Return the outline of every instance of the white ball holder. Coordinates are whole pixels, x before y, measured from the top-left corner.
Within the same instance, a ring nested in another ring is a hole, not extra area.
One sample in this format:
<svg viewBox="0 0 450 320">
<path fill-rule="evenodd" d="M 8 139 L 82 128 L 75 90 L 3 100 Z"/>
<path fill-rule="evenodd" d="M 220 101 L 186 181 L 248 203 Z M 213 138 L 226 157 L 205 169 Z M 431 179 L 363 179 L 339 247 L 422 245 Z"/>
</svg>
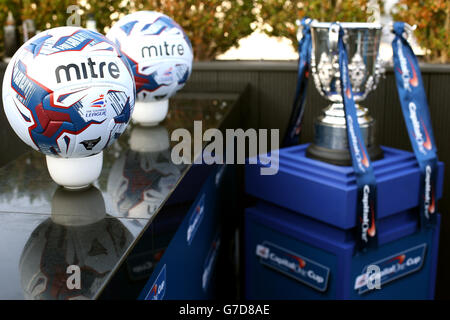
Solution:
<svg viewBox="0 0 450 320">
<path fill-rule="evenodd" d="M 78 158 L 59 158 L 50 156 L 46 156 L 47 166 L 50 176 L 57 184 L 69 189 L 74 190 L 85 189 L 90 186 L 93 182 L 97 180 L 101 173 L 103 162 L 103 151 L 99 153 L 88 157 Z"/>
<path fill-rule="evenodd" d="M 152 101 L 148 102 L 136 101 L 132 115 L 133 122 L 148 127 L 157 125 L 164 120 L 168 113 L 169 99 L 158 101 Z"/>
</svg>

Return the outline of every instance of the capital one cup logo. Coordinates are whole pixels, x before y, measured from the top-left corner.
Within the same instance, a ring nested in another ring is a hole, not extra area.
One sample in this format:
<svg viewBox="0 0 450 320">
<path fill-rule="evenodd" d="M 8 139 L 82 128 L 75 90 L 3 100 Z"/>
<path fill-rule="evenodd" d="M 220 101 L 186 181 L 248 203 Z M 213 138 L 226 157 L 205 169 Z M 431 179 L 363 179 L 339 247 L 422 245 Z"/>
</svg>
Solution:
<svg viewBox="0 0 450 320">
<path fill-rule="evenodd" d="M 368 242 L 368 236 L 373 237 L 375 236 L 376 232 L 376 227 L 375 222 L 374 211 L 369 202 L 370 188 L 368 185 L 365 185 L 363 189 L 363 197 L 362 201 L 363 205 L 363 215 L 361 225 L 362 232 L 361 237 L 363 241 Z M 369 217 L 370 212 L 371 213 L 371 217 Z"/>
<path fill-rule="evenodd" d="M 427 165 L 425 169 L 425 197 L 424 214 L 427 219 L 429 219 L 430 215 L 430 214 L 434 214 L 435 210 L 435 196 L 433 192 L 433 189 L 431 185 L 431 176 L 432 170 L 430 165 Z"/>
<path fill-rule="evenodd" d="M 371 291 L 376 288 L 371 285 L 377 277 L 381 286 L 377 288 L 381 290 L 383 286 L 391 282 L 404 277 L 421 270 L 425 262 L 427 244 L 423 243 L 390 256 L 384 258 L 378 261 L 369 264 L 362 268 L 362 272 L 356 276 L 354 284 L 354 290 L 361 294 Z M 377 266 L 378 272 L 374 273 L 368 272 L 372 266 Z"/>
<path fill-rule="evenodd" d="M 419 121 L 417 113 L 417 105 L 413 102 L 409 102 L 409 117 L 411 121 L 413 128 L 414 137 L 417 144 L 419 150 L 422 154 L 426 155 L 428 151 L 432 149 L 432 145 L 431 140 L 429 136 L 428 131 L 422 119 Z M 422 134 L 422 126 L 424 134 Z"/>
<path fill-rule="evenodd" d="M 419 83 L 417 74 L 413 64 L 411 62 L 409 58 L 408 59 L 410 63 L 413 76 L 411 77 L 408 66 L 408 62 L 405 56 L 404 55 L 402 41 L 399 39 L 397 39 L 398 51 L 398 58 L 399 56 L 400 66 L 401 70 L 396 70 L 401 74 L 402 78 L 403 84 L 404 89 L 410 92 L 411 92 L 411 86 L 416 87 L 417 87 Z"/>
<path fill-rule="evenodd" d="M 358 139 L 356 135 L 353 120 L 350 116 L 347 116 L 347 124 L 349 129 L 350 137 L 350 143 L 352 143 L 352 145 L 357 163 L 358 167 L 360 171 L 365 172 L 365 168 L 369 168 L 369 163 L 368 158 L 366 154 L 362 148 L 362 144 L 361 143 Z"/>
<path fill-rule="evenodd" d="M 256 246 L 256 256 L 258 257 L 261 264 L 288 276 L 312 288 L 321 292 L 326 291 L 330 272 L 329 268 L 309 258 L 304 257 L 287 249 L 266 241 Z"/>
<path fill-rule="evenodd" d="M 166 265 L 164 265 L 146 296 L 144 300 L 161 300 L 164 298 L 167 285 L 166 284 Z"/>
</svg>

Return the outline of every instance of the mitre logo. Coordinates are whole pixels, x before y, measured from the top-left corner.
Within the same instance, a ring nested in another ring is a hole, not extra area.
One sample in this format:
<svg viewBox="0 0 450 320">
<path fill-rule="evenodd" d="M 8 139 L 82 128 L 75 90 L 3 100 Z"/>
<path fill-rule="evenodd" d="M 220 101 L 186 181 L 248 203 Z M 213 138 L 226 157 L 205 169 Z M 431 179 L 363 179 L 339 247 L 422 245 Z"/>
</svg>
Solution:
<svg viewBox="0 0 450 320">
<path fill-rule="evenodd" d="M 143 46 L 141 50 L 142 58 L 162 57 L 181 56 L 185 55 L 185 50 L 183 45 L 179 43 L 167 43 L 167 41 L 164 41 L 163 44 L 155 44 Z"/>
<path fill-rule="evenodd" d="M 60 83 L 64 80 L 68 82 L 73 81 L 72 76 L 75 76 L 77 80 L 92 78 L 92 79 L 101 78 L 105 78 L 105 75 L 109 73 L 109 76 L 117 80 L 120 76 L 120 72 L 119 68 L 116 63 L 112 62 L 108 62 L 102 61 L 98 63 L 91 60 L 93 59 L 89 58 L 88 57 L 87 62 L 88 63 L 82 62 L 78 64 L 74 63 L 70 63 L 66 65 L 60 65 L 56 67 L 55 71 L 55 75 L 57 83 Z"/>
</svg>

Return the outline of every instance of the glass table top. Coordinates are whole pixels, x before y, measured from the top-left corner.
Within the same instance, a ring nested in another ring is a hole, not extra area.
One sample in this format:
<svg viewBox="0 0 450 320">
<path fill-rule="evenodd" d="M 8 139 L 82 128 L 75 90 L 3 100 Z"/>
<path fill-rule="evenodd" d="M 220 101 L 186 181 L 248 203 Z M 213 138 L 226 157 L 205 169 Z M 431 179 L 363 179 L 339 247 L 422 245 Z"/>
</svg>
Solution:
<svg viewBox="0 0 450 320">
<path fill-rule="evenodd" d="M 240 94 L 229 93 L 221 94 L 198 94 L 180 93 L 170 101 L 169 113 L 165 121 L 156 127 L 146 128 L 131 124 L 122 136 L 108 149 L 104 150 L 103 168 L 101 175 L 91 188 L 81 191 L 70 191 L 56 185 L 48 174 L 44 155 L 34 151 L 27 152 L 0 169 L 0 299 L 74 299 L 95 298 L 111 277 L 118 265 L 126 256 L 158 214 L 167 214 L 160 210 L 173 192 L 182 188 L 189 189 L 189 185 L 181 183 L 193 166 L 185 164 L 176 165 L 171 160 L 171 148 L 177 143 L 170 140 L 171 132 L 178 128 L 184 128 L 193 133 L 194 120 L 201 120 L 203 129 L 218 128 L 236 104 Z M 81 270 L 81 289 L 67 289 L 68 270 L 69 265 L 77 265 Z M 150 249 L 154 255 L 162 255 L 164 241 Z M 181 222 L 183 214 L 167 216 L 177 223 Z M 176 231 L 172 223 L 172 233 L 166 233 L 166 245 L 170 240 L 170 235 Z M 137 274 L 145 265 L 135 265 Z"/>
</svg>

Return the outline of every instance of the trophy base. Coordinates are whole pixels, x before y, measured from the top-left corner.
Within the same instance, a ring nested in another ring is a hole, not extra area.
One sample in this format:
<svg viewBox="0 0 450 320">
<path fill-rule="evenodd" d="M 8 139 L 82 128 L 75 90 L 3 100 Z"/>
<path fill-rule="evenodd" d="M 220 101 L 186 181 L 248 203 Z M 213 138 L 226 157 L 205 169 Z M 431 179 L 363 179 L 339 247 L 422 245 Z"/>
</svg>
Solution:
<svg viewBox="0 0 450 320">
<path fill-rule="evenodd" d="M 306 156 L 321 161 L 340 166 L 352 166 L 352 161 L 350 153 L 348 150 L 335 149 L 331 149 L 318 146 L 313 143 L 309 145 L 306 151 Z M 378 145 L 374 145 L 367 148 L 371 161 L 382 159 L 384 155 L 382 149 Z"/>
<path fill-rule="evenodd" d="M 351 157 L 348 145 L 346 125 L 345 114 L 342 103 L 333 103 L 325 109 L 323 113 L 316 121 L 314 127 L 315 133 L 314 142 L 308 148 L 305 156 L 329 163 L 342 166 L 348 166 L 352 164 Z M 362 136 L 365 142 L 367 150 L 372 161 L 383 158 L 383 152 L 376 142 L 375 135 L 375 120 L 369 114 L 367 109 L 358 104 L 356 105 L 357 111 L 358 121 L 361 131 Z"/>
</svg>

